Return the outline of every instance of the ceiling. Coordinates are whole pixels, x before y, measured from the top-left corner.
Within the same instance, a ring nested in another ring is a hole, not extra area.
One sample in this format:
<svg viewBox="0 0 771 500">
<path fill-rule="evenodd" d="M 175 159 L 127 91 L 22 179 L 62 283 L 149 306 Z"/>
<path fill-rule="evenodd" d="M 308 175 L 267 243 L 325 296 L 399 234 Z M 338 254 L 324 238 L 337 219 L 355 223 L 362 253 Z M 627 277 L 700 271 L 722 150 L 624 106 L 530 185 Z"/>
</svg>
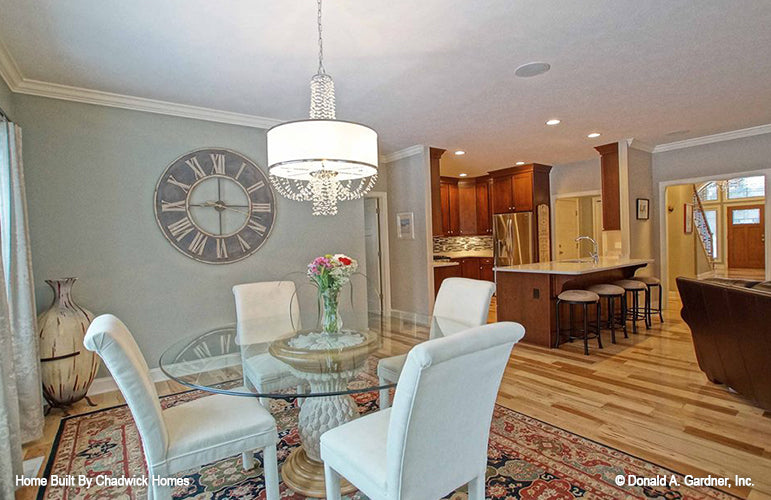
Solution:
<svg viewBox="0 0 771 500">
<path fill-rule="evenodd" d="M 420 144 L 468 152 L 462 158 L 447 153 L 442 161 L 448 175 L 464 172 L 474 175 L 521 161 L 554 164 L 587 159 L 597 155 L 591 147 L 629 137 L 653 145 L 771 123 L 771 1 L 598 0 L 575 2 L 544 0 L 366 0 L 337 0 L 324 3 L 325 66 L 337 84 L 338 118 L 362 122 L 379 131 L 382 155 Z M 311 0 L 163 0 L 24 0 L 0 0 L 0 39 L 26 79 L 286 120 L 308 116 L 308 83 L 316 68 L 315 2 Z M 553 65 L 549 73 L 528 79 L 515 78 L 514 68 L 531 61 L 545 61 Z M 557 116 L 563 123 L 549 128 L 543 122 Z M 603 134 L 598 139 L 586 139 L 592 130 Z"/>
</svg>

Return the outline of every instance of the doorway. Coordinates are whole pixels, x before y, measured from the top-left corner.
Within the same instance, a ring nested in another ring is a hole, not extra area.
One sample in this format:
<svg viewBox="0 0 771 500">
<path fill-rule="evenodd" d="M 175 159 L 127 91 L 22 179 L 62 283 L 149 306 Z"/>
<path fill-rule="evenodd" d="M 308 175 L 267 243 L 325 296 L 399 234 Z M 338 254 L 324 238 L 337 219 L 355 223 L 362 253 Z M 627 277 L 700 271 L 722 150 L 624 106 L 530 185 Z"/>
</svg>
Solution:
<svg viewBox="0 0 771 500">
<path fill-rule="evenodd" d="M 560 198 L 555 201 L 555 228 L 556 260 L 573 259 L 578 258 L 578 242 L 575 241 L 579 234 L 579 203 L 578 198 Z"/>
<path fill-rule="evenodd" d="M 745 269 L 765 269 L 765 238 L 764 205 L 744 205 L 742 206 L 731 206 L 727 207 L 728 265 L 730 270 Z"/>
<path fill-rule="evenodd" d="M 388 238 L 386 194 L 378 192 L 370 192 L 364 199 L 364 217 L 366 269 L 362 271 L 366 274 L 368 313 L 373 314 L 390 314 L 390 275 L 388 251 Z"/>
</svg>

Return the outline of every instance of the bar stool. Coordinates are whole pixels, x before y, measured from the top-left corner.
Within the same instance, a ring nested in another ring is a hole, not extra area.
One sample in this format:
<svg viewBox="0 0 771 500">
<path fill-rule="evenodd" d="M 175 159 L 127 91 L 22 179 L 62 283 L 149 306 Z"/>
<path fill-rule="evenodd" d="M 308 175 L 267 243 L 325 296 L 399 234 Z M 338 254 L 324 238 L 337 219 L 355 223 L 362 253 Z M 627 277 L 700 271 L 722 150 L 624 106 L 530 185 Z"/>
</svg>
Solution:
<svg viewBox="0 0 771 500">
<path fill-rule="evenodd" d="M 573 336 L 574 329 L 573 314 L 573 305 L 583 306 L 583 328 L 584 350 L 585 355 L 589 355 L 588 342 L 589 338 L 597 338 L 599 348 L 602 349 L 602 343 L 600 333 L 600 316 L 599 303 L 600 297 L 596 293 L 585 290 L 568 290 L 559 294 L 556 301 L 556 328 L 557 332 L 556 347 L 559 347 L 561 334 L 560 323 L 560 303 L 567 303 L 569 308 L 569 318 L 570 324 L 568 338 L 570 342 L 577 337 Z M 590 337 L 588 314 L 588 305 L 595 304 L 597 311 L 597 318 L 595 334 Z"/>
<path fill-rule="evenodd" d="M 656 277 L 642 276 L 637 276 L 632 279 L 645 283 L 648 290 L 648 300 L 646 304 L 646 314 L 648 318 L 648 323 L 652 324 L 652 314 L 657 313 L 662 323 L 663 323 L 662 304 L 663 299 L 662 294 L 662 288 L 660 280 Z M 653 288 L 658 288 L 658 307 L 654 309 L 652 306 Z"/>
<path fill-rule="evenodd" d="M 650 328 L 645 310 L 640 308 L 639 292 L 643 292 L 643 304 L 647 304 L 649 297 L 648 287 L 643 282 L 633 279 L 625 279 L 614 282 L 613 284 L 624 289 L 626 294 L 632 293 L 632 308 L 627 307 L 627 319 L 632 320 L 633 333 L 637 333 L 637 321 L 642 320 L 644 321 L 646 328 Z M 627 298 L 627 305 L 630 303 Z"/>
<path fill-rule="evenodd" d="M 626 320 L 625 322 L 626 312 L 626 293 L 624 289 L 616 285 L 604 284 L 599 284 L 588 287 L 587 290 L 596 293 L 601 299 L 597 306 L 600 308 L 600 316 L 601 318 L 602 300 L 603 298 L 607 299 L 607 305 L 608 309 L 607 316 L 607 327 L 611 332 L 611 340 L 613 344 L 616 344 L 615 330 L 617 326 L 623 328 L 624 338 L 628 338 Z M 621 311 L 620 315 L 616 315 L 614 301 L 616 298 L 620 299 Z M 620 324 L 617 325 L 618 319 Z"/>
</svg>

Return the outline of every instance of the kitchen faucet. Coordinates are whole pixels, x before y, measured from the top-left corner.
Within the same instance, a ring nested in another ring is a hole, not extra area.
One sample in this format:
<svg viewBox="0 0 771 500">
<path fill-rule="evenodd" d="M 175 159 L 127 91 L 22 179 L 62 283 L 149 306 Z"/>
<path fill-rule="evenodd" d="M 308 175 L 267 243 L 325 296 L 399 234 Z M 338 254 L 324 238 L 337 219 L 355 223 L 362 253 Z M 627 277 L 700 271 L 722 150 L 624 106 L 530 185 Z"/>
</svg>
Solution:
<svg viewBox="0 0 771 500">
<path fill-rule="evenodd" d="M 576 242 L 580 242 L 582 240 L 586 240 L 591 242 L 593 246 L 593 251 L 589 253 L 595 264 L 598 264 L 599 260 L 598 245 L 596 241 L 592 238 L 588 236 L 580 236 L 575 239 Z"/>
</svg>

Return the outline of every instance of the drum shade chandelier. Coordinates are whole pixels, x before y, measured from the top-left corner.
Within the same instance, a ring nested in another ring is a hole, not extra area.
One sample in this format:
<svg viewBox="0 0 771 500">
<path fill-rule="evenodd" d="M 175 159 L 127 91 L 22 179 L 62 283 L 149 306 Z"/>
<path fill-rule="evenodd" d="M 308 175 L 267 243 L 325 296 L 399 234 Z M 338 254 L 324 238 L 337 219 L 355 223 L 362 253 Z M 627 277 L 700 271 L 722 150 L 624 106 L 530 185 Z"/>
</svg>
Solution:
<svg viewBox="0 0 771 500">
<path fill-rule="evenodd" d="M 336 119 L 334 85 L 333 79 L 325 71 L 323 64 L 323 49 L 321 16 L 322 2 L 317 0 L 318 14 L 317 18 L 319 57 L 318 73 L 312 77 L 310 82 L 311 96 L 309 119 L 289 122 L 272 127 L 267 133 L 268 172 L 273 185 L 282 196 L 297 201 L 312 201 L 314 215 L 337 215 L 339 201 L 358 199 L 371 190 L 377 179 L 378 157 L 377 133 L 369 127 L 360 124 Z"/>
</svg>

